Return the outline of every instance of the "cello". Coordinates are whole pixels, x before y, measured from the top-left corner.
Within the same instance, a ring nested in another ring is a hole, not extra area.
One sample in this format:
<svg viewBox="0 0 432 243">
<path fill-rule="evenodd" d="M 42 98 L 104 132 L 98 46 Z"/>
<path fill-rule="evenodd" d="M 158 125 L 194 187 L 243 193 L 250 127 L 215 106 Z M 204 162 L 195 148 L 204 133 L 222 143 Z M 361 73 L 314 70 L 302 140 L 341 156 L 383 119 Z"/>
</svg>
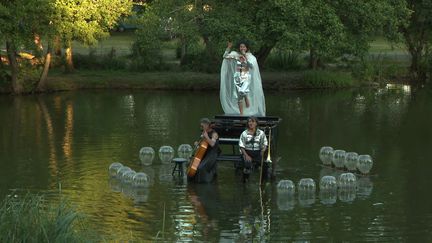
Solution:
<svg viewBox="0 0 432 243">
<path fill-rule="evenodd" d="M 205 138 L 203 137 L 199 143 L 194 155 L 191 160 L 188 167 L 187 172 L 187 176 L 190 178 L 194 177 L 197 171 L 199 165 L 202 159 L 203 159 L 209 145 Z"/>
</svg>

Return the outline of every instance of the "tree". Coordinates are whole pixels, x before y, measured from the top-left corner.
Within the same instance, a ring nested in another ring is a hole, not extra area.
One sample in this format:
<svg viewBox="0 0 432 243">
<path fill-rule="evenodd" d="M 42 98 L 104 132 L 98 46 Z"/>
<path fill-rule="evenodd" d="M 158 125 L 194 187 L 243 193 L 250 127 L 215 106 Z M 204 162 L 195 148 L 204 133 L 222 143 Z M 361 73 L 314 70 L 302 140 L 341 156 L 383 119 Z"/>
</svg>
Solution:
<svg viewBox="0 0 432 243">
<path fill-rule="evenodd" d="M 22 93 L 24 90 L 23 78 L 19 76 L 20 63 L 18 61 L 17 53 L 19 49 L 27 47 L 27 48 L 34 49 L 34 28 L 43 23 L 43 19 L 39 15 L 40 12 L 47 0 L 23 0 L 9 1 L 5 0 L 0 3 L 0 40 L 6 43 L 7 54 L 9 65 L 11 72 L 11 80 L 14 93 Z"/>
<path fill-rule="evenodd" d="M 409 52 L 410 52 L 411 58 L 410 72 L 415 83 L 420 84 L 425 83 L 427 76 L 427 70 L 432 68 L 432 67 L 428 66 L 428 58 L 430 58 L 428 51 L 432 44 L 432 1 L 428 0 L 406 0 L 407 7 L 411 12 L 409 19 L 409 23 L 406 25 L 401 25 L 400 30 L 404 37 L 405 43 Z"/>
<path fill-rule="evenodd" d="M 109 35 L 109 30 L 113 28 L 121 16 L 130 14 L 132 6 L 132 0 L 100 0 L 96 1 L 86 0 L 55 0 L 54 5 L 55 12 L 53 16 L 53 27 L 63 43 L 65 50 L 66 72 L 72 72 L 74 69 L 72 55 L 72 41 L 75 40 L 83 43 L 89 45 L 95 44 L 100 39 Z"/>
<path fill-rule="evenodd" d="M 338 57 L 344 54 L 359 56 L 366 55 L 370 40 L 378 33 L 394 33 L 400 17 L 395 9 L 402 0 L 371 0 L 367 1 L 341 0 L 330 1 L 322 0 L 294 0 L 290 1 L 274 0 L 250 1 L 220 1 L 202 0 L 198 1 L 180 0 L 152 1 L 148 10 L 163 19 L 170 19 L 170 23 L 180 41 L 182 48 L 182 61 L 187 51 L 187 47 L 202 42 L 208 60 L 220 60 L 220 55 L 228 40 L 248 39 L 253 43 L 252 47 L 262 67 L 274 47 L 280 47 L 300 52 L 305 51 L 309 52 L 309 63 L 311 68 L 315 68 L 325 59 Z"/>
</svg>

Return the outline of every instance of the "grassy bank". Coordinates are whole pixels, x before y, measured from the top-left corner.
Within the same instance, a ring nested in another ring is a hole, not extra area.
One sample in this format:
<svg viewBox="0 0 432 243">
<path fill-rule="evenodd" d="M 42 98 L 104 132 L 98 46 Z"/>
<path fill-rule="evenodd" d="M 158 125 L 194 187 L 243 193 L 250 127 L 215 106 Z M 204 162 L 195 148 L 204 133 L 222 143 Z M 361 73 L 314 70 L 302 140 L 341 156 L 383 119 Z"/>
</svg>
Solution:
<svg viewBox="0 0 432 243">
<path fill-rule="evenodd" d="M 93 232 L 89 226 L 83 223 L 83 217 L 78 213 L 64 201 L 57 204 L 49 204 L 40 196 L 28 194 L 22 197 L 16 197 L 10 196 L 5 198 L 0 205 L 0 242 L 98 242 L 103 240 Z"/>
<path fill-rule="evenodd" d="M 219 90 L 220 78 L 219 74 L 215 74 L 192 72 L 148 72 L 140 73 L 136 72 L 114 71 L 92 71 L 84 70 L 69 74 L 65 74 L 61 72 L 54 72 L 50 74 L 48 84 L 48 89 L 52 91 L 56 91 L 86 89 L 135 89 L 158 90 Z M 309 89 L 312 88 L 334 88 L 360 86 L 360 84 L 353 79 L 350 73 L 342 72 L 314 71 L 289 71 L 285 72 L 262 72 L 263 88 L 267 90 Z"/>
<path fill-rule="evenodd" d="M 208 69 L 194 69 L 187 65 L 181 66 L 177 51 L 178 43 L 174 40 L 163 43 L 161 62 L 157 67 L 146 72 L 146 61 L 140 62 L 136 57 L 132 57 L 132 44 L 135 40 L 135 34 L 131 32 L 119 33 L 115 32 L 108 38 L 104 39 L 91 47 L 74 42 L 74 63 L 77 71 L 72 74 L 66 74 L 61 71 L 62 62 L 59 58 L 54 61 L 48 76 L 48 91 L 55 91 L 89 89 L 136 89 L 159 90 L 219 90 L 219 76 L 218 72 L 220 65 L 211 65 L 213 73 L 195 71 Z M 371 43 L 370 53 L 363 61 L 355 60 L 327 60 L 324 70 L 306 70 L 308 59 L 304 53 L 294 53 L 281 50 L 277 50 L 269 55 L 265 68 L 261 69 L 264 90 L 314 89 L 323 88 L 336 88 L 366 86 L 379 82 L 384 83 L 405 82 L 409 63 L 409 56 L 403 46 L 394 46 L 381 37 Z M 29 71 L 24 69 L 20 71 L 27 93 L 34 89 L 35 80 L 40 76 L 40 67 Z M 11 72 L 7 69 L 0 70 L 0 93 L 11 93 L 10 82 L 8 78 Z M 205 62 L 198 58 L 195 62 L 196 66 Z"/>
</svg>

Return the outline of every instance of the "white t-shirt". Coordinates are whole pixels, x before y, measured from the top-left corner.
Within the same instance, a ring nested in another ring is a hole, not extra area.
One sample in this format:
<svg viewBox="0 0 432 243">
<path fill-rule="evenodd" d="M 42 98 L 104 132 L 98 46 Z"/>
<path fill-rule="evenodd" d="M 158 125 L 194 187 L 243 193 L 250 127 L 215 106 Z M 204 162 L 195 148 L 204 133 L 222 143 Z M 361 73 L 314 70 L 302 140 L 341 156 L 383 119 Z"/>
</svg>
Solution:
<svg viewBox="0 0 432 243">
<path fill-rule="evenodd" d="M 263 150 L 268 144 L 268 142 L 265 134 L 262 130 L 258 129 L 257 128 L 255 135 L 253 134 L 249 134 L 248 130 L 243 131 L 240 137 L 239 142 L 239 147 L 248 150 Z"/>
</svg>

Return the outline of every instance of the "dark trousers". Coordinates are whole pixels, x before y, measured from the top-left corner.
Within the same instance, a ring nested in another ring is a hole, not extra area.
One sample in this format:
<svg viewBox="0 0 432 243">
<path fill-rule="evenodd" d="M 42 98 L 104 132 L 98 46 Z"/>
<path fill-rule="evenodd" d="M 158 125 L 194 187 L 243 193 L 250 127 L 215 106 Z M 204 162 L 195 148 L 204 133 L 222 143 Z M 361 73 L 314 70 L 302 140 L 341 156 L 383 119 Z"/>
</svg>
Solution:
<svg viewBox="0 0 432 243">
<path fill-rule="evenodd" d="M 236 165 L 236 173 L 240 172 L 243 176 L 243 180 L 247 180 L 248 179 L 251 172 L 256 169 L 260 167 L 263 158 L 261 155 L 261 151 L 259 150 L 245 150 L 245 151 L 252 159 L 252 161 L 245 161 L 243 156 L 242 155 L 242 160 L 237 164 Z M 263 178 L 267 178 L 268 170 L 269 167 L 267 163 L 263 163 Z M 265 158 L 266 154 L 264 154 Z"/>
<path fill-rule="evenodd" d="M 243 163 L 243 167 L 250 170 L 257 168 L 261 165 L 262 156 L 261 158 L 261 151 L 259 150 L 245 150 L 247 154 L 251 157 L 252 157 L 252 161 L 245 161 L 243 155 L 242 157 Z"/>
</svg>

